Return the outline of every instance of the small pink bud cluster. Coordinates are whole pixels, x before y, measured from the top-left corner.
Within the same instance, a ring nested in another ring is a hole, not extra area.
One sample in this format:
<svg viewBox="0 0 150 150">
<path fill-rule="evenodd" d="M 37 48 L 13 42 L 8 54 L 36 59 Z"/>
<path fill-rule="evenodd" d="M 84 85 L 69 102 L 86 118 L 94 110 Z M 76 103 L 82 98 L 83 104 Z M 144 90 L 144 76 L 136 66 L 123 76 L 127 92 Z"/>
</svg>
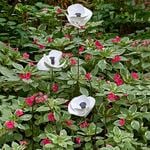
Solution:
<svg viewBox="0 0 150 150">
<path fill-rule="evenodd" d="M 28 106 L 32 107 L 30 106 L 33 106 L 33 104 L 36 104 L 45 102 L 47 99 L 49 97 L 41 92 L 40 92 L 38 93 L 37 93 L 29 97 L 25 98 L 25 102 Z"/>
<path fill-rule="evenodd" d="M 111 102 L 113 102 L 119 99 L 119 96 L 118 96 L 112 92 L 111 92 L 107 95 L 107 99 Z"/>
<path fill-rule="evenodd" d="M 80 128 L 86 128 L 90 125 L 89 124 L 87 121 L 83 121 L 85 122 L 80 123 Z"/>
<path fill-rule="evenodd" d="M 121 40 L 122 39 L 118 36 L 116 36 L 113 40 L 112 38 L 112 42 L 115 43 L 119 43 Z"/>
<path fill-rule="evenodd" d="M 116 83 L 117 86 L 119 86 L 123 84 L 124 82 L 122 79 L 120 74 L 116 73 L 113 78 L 115 83 Z"/>
<path fill-rule="evenodd" d="M 31 72 L 28 72 L 24 73 L 20 73 L 19 75 L 20 79 L 22 79 L 29 80 L 31 77 Z"/>
<path fill-rule="evenodd" d="M 5 122 L 4 125 L 7 129 L 11 129 L 15 128 L 15 121 L 9 120 Z"/>
<path fill-rule="evenodd" d="M 56 120 L 53 112 L 49 112 L 51 113 L 48 113 L 48 120 L 51 122 L 55 122 Z"/>
<path fill-rule="evenodd" d="M 41 144 L 44 145 L 48 144 L 52 144 L 52 141 L 48 138 L 44 138 L 43 140 L 42 138 Z"/>
<path fill-rule="evenodd" d="M 99 50 L 103 50 L 104 46 L 97 40 L 95 42 L 95 47 Z"/>
</svg>

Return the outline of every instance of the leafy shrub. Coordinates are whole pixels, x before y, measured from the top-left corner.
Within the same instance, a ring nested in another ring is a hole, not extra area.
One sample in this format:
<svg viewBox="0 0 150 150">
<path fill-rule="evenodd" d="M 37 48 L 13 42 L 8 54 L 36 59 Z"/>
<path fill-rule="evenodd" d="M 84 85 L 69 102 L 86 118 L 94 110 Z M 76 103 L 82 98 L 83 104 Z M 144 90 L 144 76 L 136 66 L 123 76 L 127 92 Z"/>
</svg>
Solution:
<svg viewBox="0 0 150 150">
<path fill-rule="evenodd" d="M 143 1 L 139 3 L 136 3 L 136 1 L 127 0 L 121 1 L 114 0 L 112 1 L 94 0 L 93 6 L 94 4 L 95 8 L 95 13 L 94 20 L 104 20 L 104 23 L 103 28 L 104 28 L 106 32 L 118 32 L 121 34 L 128 34 L 136 31 L 137 30 L 141 30 L 149 26 L 149 9 L 146 9 L 146 6 L 147 7 Z"/>
<path fill-rule="evenodd" d="M 12 46 L 8 43 L 0 42 L 0 87 L 1 91 L 0 96 L 1 109 L 0 122 L 0 146 L 4 149 L 42 149 L 46 150 L 54 148 L 59 150 L 64 149 L 80 149 L 123 150 L 125 149 L 136 150 L 140 149 L 145 150 L 149 149 L 150 133 L 149 123 L 150 119 L 149 101 L 150 79 L 149 71 L 150 65 L 149 60 L 150 54 L 149 39 L 145 40 L 133 40 L 128 37 L 121 37 L 117 36 L 112 38 L 101 33 L 97 33 L 97 29 L 102 29 L 102 21 L 94 22 L 90 22 L 83 28 L 78 30 L 65 23 L 63 12 L 59 14 L 54 13 L 56 8 L 39 3 L 34 6 L 23 6 L 20 3 L 16 9 L 21 13 L 22 9 L 30 12 L 25 24 L 27 31 L 25 40 L 21 42 L 21 52 L 15 47 L 18 43 L 19 36 L 13 41 L 10 40 Z M 75 97 L 80 95 L 91 96 L 96 100 L 95 106 L 87 117 L 82 117 L 71 115 L 68 111 L 68 103 Z M 48 71 L 42 71 L 38 70 L 36 65 L 43 56 L 43 54 L 47 54 L 54 49 L 56 49 L 63 52 L 63 60 L 67 63 L 61 68 L 55 69 L 50 67 Z M 40 12 L 44 6 L 49 7 L 45 10 L 52 13 L 48 14 Z M 52 25 L 47 23 L 52 21 L 55 23 Z M 34 24 L 38 19 L 39 23 Z M 13 29 L 17 30 L 18 26 Z"/>
</svg>

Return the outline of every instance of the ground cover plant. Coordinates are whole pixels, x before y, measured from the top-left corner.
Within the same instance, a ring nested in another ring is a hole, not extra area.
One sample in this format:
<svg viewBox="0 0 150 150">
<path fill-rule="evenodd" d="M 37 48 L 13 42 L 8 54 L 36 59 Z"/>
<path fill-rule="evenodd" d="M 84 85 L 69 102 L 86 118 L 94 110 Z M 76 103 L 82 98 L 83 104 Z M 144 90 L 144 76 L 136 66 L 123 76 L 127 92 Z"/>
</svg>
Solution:
<svg viewBox="0 0 150 150">
<path fill-rule="evenodd" d="M 77 3 L 68 7 L 63 9 L 58 6 L 49 5 L 41 2 L 30 5 L 25 1 L 22 3 L 17 3 L 10 14 L 4 9 L 11 5 L 6 5 L 0 15 L 0 25 L 2 29 L 0 36 L 0 120 L 0 148 L 3 150 L 43 150 L 48 150 L 52 149 L 61 150 L 71 150 L 75 149 L 84 150 L 150 150 L 150 91 L 150 41 L 149 36 L 150 30 L 146 25 L 144 29 L 126 35 L 120 35 L 113 23 L 110 29 L 110 19 L 103 14 L 99 20 L 97 17 L 97 8 L 93 9 Z M 107 5 L 101 1 L 102 7 Z M 110 33 L 111 28 L 114 32 Z M 109 32 L 105 31 L 109 28 Z M 147 24 L 149 23 L 146 17 Z"/>
</svg>

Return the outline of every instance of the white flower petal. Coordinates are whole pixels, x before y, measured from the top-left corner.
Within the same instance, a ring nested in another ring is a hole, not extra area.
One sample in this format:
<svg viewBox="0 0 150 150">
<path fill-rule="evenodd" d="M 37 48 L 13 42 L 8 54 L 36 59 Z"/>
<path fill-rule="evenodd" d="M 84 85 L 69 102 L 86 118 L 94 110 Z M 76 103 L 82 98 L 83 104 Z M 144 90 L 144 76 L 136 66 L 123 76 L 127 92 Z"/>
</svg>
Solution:
<svg viewBox="0 0 150 150">
<path fill-rule="evenodd" d="M 86 17 L 67 17 L 69 22 L 70 22 L 70 24 L 78 28 L 82 28 L 80 27 L 85 25 L 87 21 L 86 22 Z"/>
<path fill-rule="evenodd" d="M 48 71 L 50 68 L 50 67 L 55 68 L 60 68 L 64 66 L 66 62 L 66 61 L 61 64 L 60 65 L 60 61 L 62 57 L 62 52 L 61 51 L 53 50 L 49 52 L 49 55 L 45 55 L 45 53 L 43 56 L 40 60 L 37 65 L 38 70 Z M 52 62 L 52 57 L 54 60 L 54 65 Z"/>
<path fill-rule="evenodd" d="M 70 6 L 69 6 L 67 10 L 68 12 L 68 14 L 66 14 L 67 18 L 71 25 L 76 26 L 74 27 L 80 28 L 81 26 L 85 26 L 85 24 L 89 21 L 92 16 L 92 11 L 88 9 L 80 4 L 74 4 Z M 81 16 L 77 16 L 76 14 L 81 14 Z"/>
<path fill-rule="evenodd" d="M 87 97 L 85 95 L 81 95 L 81 96 L 76 97 L 72 99 L 70 103 L 72 104 L 70 105 L 74 107 L 73 108 L 77 109 L 81 109 L 80 104 L 82 102 L 87 102 Z"/>
<path fill-rule="evenodd" d="M 85 7 L 84 8 L 86 16 L 85 21 L 86 19 L 86 23 L 85 24 L 91 19 L 92 15 L 93 14 L 91 10 L 90 10 Z"/>
<path fill-rule="evenodd" d="M 67 10 L 69 16 L 71 17 L 76 16 L 76 13 L 80 13 L 81 15 L 81 17 L 84 13 L 84 7 L 80 4 L 73 4 L 69 6 Z"/>
<path fill-rule="evenodd" d="M 58 65 L 54 64 L 54 65 L 50 63 L 49 66 L 53 68 L 61 68 L 65 65 L 66 61 L 65 60 L 62 64 Z"/>
<path fill-rule="evenodd" d="M 95 104 L 95 99 L 93 97 L 89 96 L 90 97 L 87 97 L 90 103 L 90 109 L 92 110 Z"/>
<path fill-rule="evenodd" d="M 53 50 L 51 52 L 50 50 L 48 57 L 51 58 L 49 57 L 54 57 L 54 58 L 55 64 L 54 62 L 55 66 L 61 65 L 60 64 L 60 60 L 62 57 L 62 52 L 61 51 Z"/>
<path fill-rule="evenodd" d="M 68 112 L 71 114 L 78 116 L 85 117 L 90 113 L 93 108 L 95 104 L 95 100 L 94 98 L 89 96 L 89 97 L 84 96 L 86 95 L 82 95 L 77 97 L 76 97 L 71 100 L 68 106 Z M 81 106 L 80 106 L 82 102 L 85 102 L 86 103 L 86 107 L 85 108 L 81 108 Z"/>
<path fill-rule="evenodd" d="M 77 109 L 73 108 L 71 104 L 69 104 L 68 107 L 68 112 L 71 114 L 78 116 L 83 117 L 88 115 L 90 111 L 89 112 L 88 108 L 84 109 L 85 110 L 79 109 Z"/>
<path fill-rule="evenodd" d="M 78 111 L 76 109 L 72 108 L 71 104 L 69 102 L 68 108 L 68 112 L 71 114 L 78 116 L 82 113 L 80 111 L 82 110 Z"/>
<path fill-rule="evenodd" d="M 45 63 L 47 60 L 47 56 L 44 54 L 42 58 L 41 58 L 37 64 L 37 69 L 39 70 L 48 71 L 49 69 L 50 68 L 46 67 Z"/>
<path fill-rule="evenodd" d="M 66 15 L 68 20 L 70 24 L 78 28 L 80 28 L 80 24 L 79 26 L 77 21 L 76 23 L 73 18 L 72 20 L 72 17 L 70 17 L 67 15 Z"/>
</svg>

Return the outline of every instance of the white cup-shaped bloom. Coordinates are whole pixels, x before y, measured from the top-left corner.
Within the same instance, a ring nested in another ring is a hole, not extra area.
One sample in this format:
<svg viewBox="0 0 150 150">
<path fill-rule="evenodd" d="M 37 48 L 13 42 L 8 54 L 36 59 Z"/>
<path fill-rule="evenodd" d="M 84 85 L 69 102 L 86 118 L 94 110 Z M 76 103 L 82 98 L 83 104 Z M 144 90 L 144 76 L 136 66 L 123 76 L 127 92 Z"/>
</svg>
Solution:
<svg viewBox="0 0 150 150">
<path fill-rule="evenodd" d="M 72 4 L 74 5 L 70 5 L 67 9 L 68 14 L 66 14 L 67 18 L 71 25 L 75 26 L 75 27 L 79 28 L 83 26 L 89 21 L 92 16 L 92 11 L 83 6 L 84 5 L 78 4 Z"/>
<path fill-rule="evenodd" d="M 61 51 L 53 50 L 51 51 L 50 51 L 48 55 L 44 54 L 42 58 L 41 58 L 37 64 L 38 71 L 39 70 L 47 71 L 51 68 L 60 68 L 64 66 L 65 62 L 61 64 L 60 65 L 61 61 L 60 63 L 62 57 L 62 53 Z"/>
<path fill-rule="evenodd" d="M 89 96 L 88 97 L 84 95 L 83 95 L 76 97 L 71 100 L 68 106 L 68 112 L 71 114 L 82 117 L 85 117 L 90 113 L 93 108 L 95 104 L 95 99 L 93 97 Z"/>
</svg>

